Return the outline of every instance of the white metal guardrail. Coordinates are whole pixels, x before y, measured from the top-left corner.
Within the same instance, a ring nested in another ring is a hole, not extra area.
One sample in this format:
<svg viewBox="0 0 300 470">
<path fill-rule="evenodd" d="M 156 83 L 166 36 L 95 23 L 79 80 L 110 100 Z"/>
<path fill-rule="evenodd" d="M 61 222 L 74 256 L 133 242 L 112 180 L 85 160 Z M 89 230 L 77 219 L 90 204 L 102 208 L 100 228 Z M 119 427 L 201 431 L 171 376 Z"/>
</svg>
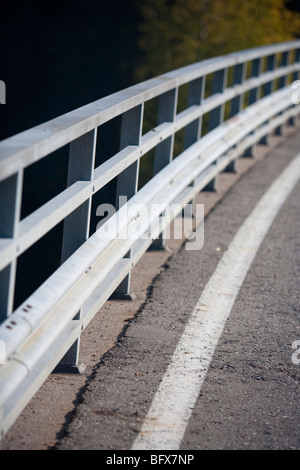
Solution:
<svg viewBox="0 0 300 470">
<path fill-rule="evenodd" d="M 250 154 L 252 146 L 259 141 L 267 142 L 267 136 L 272 132 L 280 133 L 282 125 L 287 122 L 292 123 L 300 108 L 292 99 L 292 83 L 298 79 L 300 68 L 300 41 L 293 41 L 244 51 L 196 63 L 144 82 L 109 96 L 0 142 L 0 306 L 1 310 L 0 341 L 1 351 L 0 382 L 1 434 L 3 436 L 47 377 L 58 364 L 77 364 L 80 334 L 113 292 L 128 293 L 131 269 L 153 242 L 164 230 L 169 219 L 160 217 L 168 207 L 176 202 L 178 210 L 191 201 L 197 193 L 214 181 L 220 172 L 233 169 L 237 158 Z M 62 252 L 63 263 L 29 298 L 13 311 L 16 266 L 19 256 L 62 221 L 64 221 Z M 20 221 L 23 175 L 24 169 L 68 143 L 70 147 L 69 160 L 68 188 Z M 116 196 L 126 196 L 127 202 L 88 239 L 92 196 L 117 176 Z M 100 166 L 95 167 L 95 156 L 97 131 L 104 124 L 118 116 L 122 116 L 120 150 Z M 148 183 L 138 190 L 139 162 L 151 149 L 155 149 L 154 174 Z M 143 134 L 143 117 L 144 103 L 154 98 L 159 98 L 158 122 L 154 128 Z M 184 150 L 176 159 L 172 158 L 175 133 L 185 128 Z M 177 112 L 177 99 L 180 88 L 185 85 L 189 88 L 187 106 L 183 111 Z M 209 129 L 205 135 L 201 134 L 203 116 L 209 116 Z M 212 77 L 212 89 L 208 95 L 206 91 L 207 77 Z M 229 70 L 232 75 L 230 84 L 228 80 Z"/>
</svg>

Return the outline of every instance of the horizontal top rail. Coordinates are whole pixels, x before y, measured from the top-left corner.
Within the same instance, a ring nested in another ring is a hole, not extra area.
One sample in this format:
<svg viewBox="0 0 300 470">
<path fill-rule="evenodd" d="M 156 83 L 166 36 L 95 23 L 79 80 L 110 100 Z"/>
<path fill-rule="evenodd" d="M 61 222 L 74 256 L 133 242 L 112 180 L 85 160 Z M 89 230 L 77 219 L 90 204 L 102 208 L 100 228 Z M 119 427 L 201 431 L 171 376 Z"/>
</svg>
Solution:
<svg viewBox="0 0 300 470">
<path fill-rule="evenodd" d="M 283 43 L 260 47 L 209 59 L 195 63 L 127 88 L 72 111 L 0 142 L 0 180 L 2 180 L 60 148 L 100 125 L 147 101 L 175 88 L 219 70 L 273 54 L 276 54 L 300 47 L 300 41 L 290 41 Z"/>
</svg>

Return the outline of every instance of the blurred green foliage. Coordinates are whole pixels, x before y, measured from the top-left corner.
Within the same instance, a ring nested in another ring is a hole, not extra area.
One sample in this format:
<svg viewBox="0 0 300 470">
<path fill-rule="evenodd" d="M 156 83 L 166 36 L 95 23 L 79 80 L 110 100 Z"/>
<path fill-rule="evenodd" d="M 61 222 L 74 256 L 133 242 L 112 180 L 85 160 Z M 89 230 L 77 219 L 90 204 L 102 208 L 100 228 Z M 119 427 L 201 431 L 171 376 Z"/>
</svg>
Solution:
<svg viewBox="0 0 300 470">
<path fill-rule="evenodd" d="M 288 9 L 284 0 L 229 0 L 225 2 L 221 0 L 144 0 L 137 4 L 140 19 L 138 45 L 143 54 L 142 59 L 134 68 L 134 80 L 138 82 L 195 62 L 240 50 L 293 39 L 300 35 L 300 13 Z M 151 172 L 151 166 L 153 159 L 141 160 L 141 181 L 146 182 Z M 178 155 L 183 149 L 183 133 L 178 133 L 174 143 L 174 156 Z M 186 107 L 188 89 L 184 89 L 179 93 L 178 102 L 178 111 Z M 152 112 L 145 115 L 145 127 L 150 128 L 149 122 L 154 122 L 156 109 L 151 104 Z M 207 89 L 211 83 L 211 77 L 207 77 Z M 232 71 L 230 69 L 228 80 Z"/>
<path fill-rule="evenodd" d="M 225 2 L 221 0 L 144 0 L 137 5 L 141 20 L 140 19 L 138 44 L 144 55 L 143 59 L 135 69 L 135 79 L 139 81 L 203 59 L 253 47 L 294 39 L 300 36 L 300 13 L 288 9 L 285 0 L 229 0 Z"/>
</svg>

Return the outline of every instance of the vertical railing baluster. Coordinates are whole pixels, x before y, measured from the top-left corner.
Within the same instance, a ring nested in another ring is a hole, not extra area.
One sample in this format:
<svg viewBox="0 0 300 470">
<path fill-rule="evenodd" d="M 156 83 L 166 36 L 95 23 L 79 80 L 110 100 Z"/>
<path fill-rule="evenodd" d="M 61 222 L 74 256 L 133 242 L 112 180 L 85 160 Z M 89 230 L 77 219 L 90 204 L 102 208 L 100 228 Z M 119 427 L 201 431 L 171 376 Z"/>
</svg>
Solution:
<svg viewBox="0 0 300 470">
<path fill-rule="evenodd" d="M 220 93 L 221 95 L 224 91 L 227 83 L 228 68 L 225 68 L 214 73 L 213 77 L 212 90 L 212 95 Z M 210 116 L 209 129 L 210 131 L 219 126 L 224 120 L 224 116 L 225 104 L 223 103 L 211 111 Z"/>
<path fill-rule="evenodd" d="M 281 67 L 286 67 L 288 64 L 289 63 L 290 51 L 286 51 L 282 53 L 281 62 Z M 283 88 L 287 85 L 287 81 L 288 77 L 289 76 L 285 75 L 281 77 L 280 76 L 278 87 L 279 89 Z M 275 135 L 281 135 L 282 133 L 282 124 L 275 129 Z"/>
<path fill-rule="evenodd" d="M 11 239 L 18 237 L 18 229 L 21 211 L 22 190 L 23 182 L 23 170 L 20 170 L 19 172 L 0 182 L 0 238 Z M 17 260 L 15 257 L 0 273 L 0 321 L 4 321 L 13 311 L 13 307 L 15 288 L 16 269 L 17 265 Z"/>
<path fill-rule="evenodd" d="M 281 64 L 282 67 L 286 67 L 289 64 L 290 56 L 291 51 L 286 51 L 282 53 Z M 287 85 L 288 75 L 283 75 L 285 76 L 280 77 L 279 82 L 279 87 L 280 89 L 285 87 Z"/>
<path fill-rule="evenodd" d="M 204 98 L 205 87 L 206 77 L 204 76 L 191 82 L 189 86 L 188 103 L 188 107 L 195 105 L 200 106 Z M 202 124 L 202 116 L 186 126 L 185 130 L 184 143 L 184 149 L 186 149 L 199 140 L 201 136 Z M 194 207 L 195 199 L 190 202 L 189 206 L 185 208 L 184 215 L 191 218 L 194 214 Z M 192 181 L 191 186 L 195 186 L 195 180 Z"/>
<path fill-rule="evenodd" d="M 246 62 L 238 64 L 234 67 L 233 81 L 232 85 L 238 85 L 243 84 L 246 74 Z M 235 97 L 234 97 L 232 101 L 231 100 L 230 117 L 236 116 L 235 115 L 237 114 L 242 110 L 243 106 L 244 98 L 244 94 L 242 93 Z"/>
<path fill-rule="evenodd" d="M 122 117 L 120 144 L 120 151 L 129 145 L 135 145 L 139 146 L 141 141 L 144 105 L 142 104 L 124 113 Z M 116 210 L 118 210 L 123 203 L 130 199 L 137 191 L 138 185 L 139 163 L 139 159 L 138 159 L 120 174 L 117 179 L 116 198 Z M 130 290 L 131 271 L 128 274 L 113 293 L 112 298 L 124 298 L 133 299 L 135 296 Z M 132 250 L 130 250 L 125 257 L 130 259 L 132 256 Z"/>
<path fill-rule="evenodd" d="M 188 103 L 188 107 L 195 105 L 200 106 L 202 102 L 204 97 L 205 85 L 206 78 L 205 76 L 190 82 L 189 86 Z M 194 143 L 200 138 L 201 134 L 202 120 L 202 116 L 190 124 L 186 126 L 185 130 L 185 134 L 184 147 L 185 149 Z"/>
<path fill-rule="evenodd" d="M 262 58 L 260 57 L 258 58 L 253 60 L 251 70 L 251 77 L 249 78 L 257 78 L 261 75 L 262 67 Z M 261 93 L 261 86 L 257 86 L 253 88 L 252 88 L 249 93 L 249 97 L 248 106 L 255 103 L 260 97 Z"/>
<path fill-rule="evenodd" d="M 244 63 L 238 64 L 234 67 L 233 80 L 232 86 L 238 85 L 242 85 L 245 80 L 246 76 L 246 62 L 242 62 Z M 237 114 L 243 109 L 244 99 L 244 94 L 242 93 L 232 99 L 231 104 L 229 117 L 232 118 Z M 227 166 L 225 171 L 237 173 L 237 168 L 238 160 L 236 159 Z"/>
<path fill-rule="evenodd" d="M 164 122 L 174 122 L 176 117 L 178 94 L 178 87 L 163 94 L 159 97 L 158 120 L 158 125 Z M 173 152 L 175 135 L 171 134 L 173 135 L 166 139 L 156 146 L 155 151 L 153 173 L 153 177 L 172 160 L 173 156 Z M 150 248 L 155 250 L 164 249 L 165 245 L 164 232 L 162 232 L 158 238 L 154 240 Z M 162 218 L 164 215 L 162 213 Z"/>
<path fill-rule="evenodd" d="M 227 83 L 228 69 L 224 68 L 215 72 L 213 75 L 212 91 L 212 95 L 220 93 L 221 94 L 223 93 L 226 87 Z M 213 130 L 217 127 L 223 122 L 224 118 L 225 107 L 225 103 L 218 106 L 210 112 L 209 131 Z M 214 177 L 204 189 L 206 191 L 217 191 L 217 183 L 218 177 Z"/>
<path fill-rule="evenodd" d="M 300 60 L 300 50 L 299 48 L 295 50 L 295 54 L 294 63 L 299 64 Z M 292 75 L 292 80 L 293 82 L 297 80 L 298 80 L 299 76 L 299 71 L 295 71 Z M 288 124 L 292 126 L 295 124 L 295 117 L 291 117 L 288 121 Z"/>
<path fill-rule="evenodd" d="M 267 65 L 266 72 L 271 72 L 275 69 L 276 61 L 276 56 L 277 55 L 273 54 L 267 57 Z M 270 81 L 264 84 L 263 87 L 263 96 L 267 96 L 273 92 L 274 88 L 274 80 L 270 80 Z M 269 141 L 269 135 L 265 135 L 259 142 L 263 145 L 268 145 Z"/>
<path fill-rule="evenodd" d="M 250 79 L 253 78 L 257 78 L 261 75 L 262 65 L 262 58 L 260 57 L 258 58 L 253 60 L 251 66 L 251 72 Z M 252 105 L 253 104 L 258 100 L 259 100 L 261 92 L 261 86 L 256 86 L 249 91 L 248 106 Z M 254 157 L 254 147 L 252 146 L 245 150 L 245 151 L 243 155 L 245 157 Z"/>
<path fill-rule="evenodd" d="M 67 187 L 78 181 L 91 181 L 93 177 L 95 157 L 97 129 L 94 129 L 75 140 L 70 145 L 68 174 Z M 89 235 L 91 204 L 91 197 L 70 214 L 64 221 L 61 260 L 61 264 L 72 255 L 87 239 Z M 67 352 L 56 368 L 56 371 L 73 372 L 82 372 L 84 366 L 78 364 L 79 354 L 80 336 Z M 81 319 L 81 312 L 80 310 L 74 318 L 75 321 Z"/>
<path fill-rule="evenodd" d="M 178 89 L 176 88 L 165 93 L 159 97 L 158 121 L 158 125 L 164 122 L 174 122 L 176 114 L 177 107 Z M 174 134 L 162 142 L 156 146 L 155 152 L 154 163 L 153 175 L 157 174 L 160 170 L 166 166 L 172 159 L 173 154 L 174 138 Z"/>
</svg>

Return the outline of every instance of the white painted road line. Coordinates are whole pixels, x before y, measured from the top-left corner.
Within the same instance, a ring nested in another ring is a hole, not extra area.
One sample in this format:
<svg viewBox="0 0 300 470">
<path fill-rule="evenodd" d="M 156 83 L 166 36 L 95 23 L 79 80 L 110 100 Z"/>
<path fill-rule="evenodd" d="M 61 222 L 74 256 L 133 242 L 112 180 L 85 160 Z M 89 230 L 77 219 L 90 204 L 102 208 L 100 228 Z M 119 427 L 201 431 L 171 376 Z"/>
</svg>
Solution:
<svg viewBox="0 0 300 470">
<path fill-rule="evenodd" d="M 280 209 L 300 178 L 300 153 L 292 161 L 284 171 L 274 182 L 239 229 L 201 295 L 177 346 L 168 368 L 152 402 L 150 409 L 143 423 L 141 430 L 132 446 L 132 450 L 179 450 L 181 441 L 204 380 L 216 346 L 240 288 L 254 258 L 263 240 Z"/>
</svg>

